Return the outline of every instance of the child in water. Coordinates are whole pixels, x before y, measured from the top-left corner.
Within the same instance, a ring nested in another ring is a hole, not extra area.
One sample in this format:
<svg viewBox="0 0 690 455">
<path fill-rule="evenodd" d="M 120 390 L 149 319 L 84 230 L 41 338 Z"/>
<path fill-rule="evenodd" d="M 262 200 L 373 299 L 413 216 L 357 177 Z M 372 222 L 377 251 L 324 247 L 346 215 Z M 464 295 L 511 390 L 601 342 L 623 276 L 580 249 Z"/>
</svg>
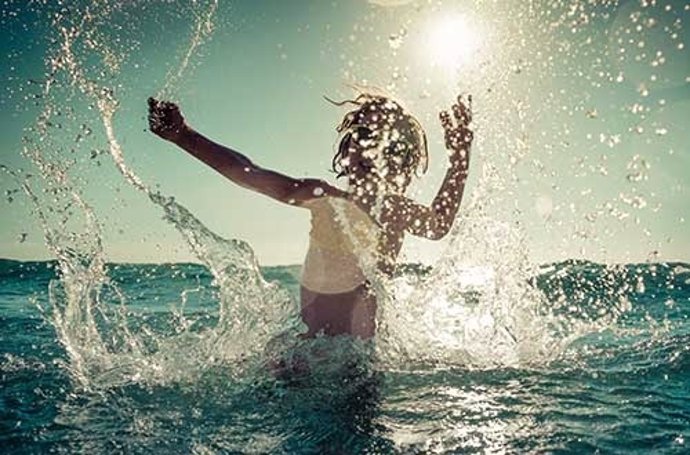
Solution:
<svg viewBox="0 0 690 455">
<path fill-rule="evenodd" d="M 461 201 L 467 176 L 473 134 L 471 130 L 471 96 L 464 102 L 461 95 L 452 107 L 452 116 L 446 111 L 440 112 L 440 121 L 445 133 L 445 143 L 449 153 L 449 165 L 441 187 L 430 206 L 419 204 L 404 195 L 413 175 L 427 169 L 427 146 L 425 134 L 418 122 L 397 103 L 386 97 L 363 94 L 354 100 L 345 102 L 356 107 L 345 115 L 337 130 L 342 137 L 331 165 L 338 176 L 347 178 L 347 189 L 340 189 L 322 180 L 310 178 L 297 179 L 258 166 L 238 152 L 211 141 L 187 125 L 177 105 L 149 98 L 149 124 L 152 132 L 180 147 L 237 184 L 287 204 L 310 210 L 312 219 L 309 247 L 302 271 L 301 284 L 301 316 L 308 329 L 306 336 L 347 334 L 367 340 L 375 335 L 376 297 L 367 276 L 367 261 L 377 273 L 391 276 L 406 233 L 436 240 L 445 236 L 450 230 Z"/>
</svg>

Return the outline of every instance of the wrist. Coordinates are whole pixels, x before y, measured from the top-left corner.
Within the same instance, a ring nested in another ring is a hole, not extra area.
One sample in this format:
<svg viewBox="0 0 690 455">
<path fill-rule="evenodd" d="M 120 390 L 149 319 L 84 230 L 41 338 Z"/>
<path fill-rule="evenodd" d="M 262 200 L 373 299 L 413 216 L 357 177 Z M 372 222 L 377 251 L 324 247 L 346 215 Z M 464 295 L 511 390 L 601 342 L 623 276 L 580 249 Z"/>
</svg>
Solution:
<svg viewBox="0 0 690 455">
<path fill-rule="evenodd" d="M 469 163 L 466 161 L 451 161 L 448 170 L 448 172 L 454 175 L 466 176 L 468 173 Z"/>
<path fill-rule="evenodd" d="M 452 168 L 463 168 L 467 169 L 469 165 L 469 148 L 456 148 L 451 151 L 450 158 L 450 163 Z"/>
<path fill-rule="evenodd" d="M 170 140 L 177 145 L 182 146 L 188 143 L 193 140 L 194 135 L 195 131 L 187 125 L 183 124 L 176 133 Z"/>
</svg>

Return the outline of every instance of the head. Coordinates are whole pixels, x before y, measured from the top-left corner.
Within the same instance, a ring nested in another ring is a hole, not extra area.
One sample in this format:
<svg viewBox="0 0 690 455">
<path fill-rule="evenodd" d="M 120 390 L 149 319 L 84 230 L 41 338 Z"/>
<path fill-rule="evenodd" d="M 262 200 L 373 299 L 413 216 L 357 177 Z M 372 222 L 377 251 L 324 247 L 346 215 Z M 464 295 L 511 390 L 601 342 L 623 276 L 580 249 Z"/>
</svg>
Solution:
<svg viewBox="0 0 690 455">
<path fill-rule="evenodd" d="M 428 157 L 426 136 L 420 124 L 397 103 L 386 97 L 364 94 L 352 101 L 348 101 L 339 104 L 352 104 L 357 107 L 346 114 L 337 130 L 341 135 L 338 149 L 332 161 L 332 166 L 338 177 L 347 177 L 350 184 L 360 188 L 367 185 L 378 190 L 400 193 L 404 192 L 411 181 L 413 175 L 420 175 L 427 170 Z"/>
</svg>

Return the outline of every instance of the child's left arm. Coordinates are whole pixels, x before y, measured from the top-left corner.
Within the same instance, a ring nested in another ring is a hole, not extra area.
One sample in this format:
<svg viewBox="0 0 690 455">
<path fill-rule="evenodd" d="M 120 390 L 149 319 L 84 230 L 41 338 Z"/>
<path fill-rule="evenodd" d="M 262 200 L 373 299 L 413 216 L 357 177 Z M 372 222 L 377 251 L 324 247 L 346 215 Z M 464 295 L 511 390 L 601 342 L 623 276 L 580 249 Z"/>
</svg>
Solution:
<svg viewBox="0 0 690 455">
<path fill-rule="evenodd" d="M 392 204 L 390 221 L 402 224 L 404 229 L 411 234 L 435 240 L 441 239 L 449 232 L 461 203 L 468 172 L 471 145 L 473 140 L 473 134 L 469 127 L 472 121 L 471 106 L 471 95 L 466 105 L 459 96 L 458 103 L 451 106 L 456 125 L 454 125 L 448 112 L 444 111 L 440 112 L 440 119 L 444 132 L 446 146 L 449 151 L 450 164 L 442 184 L 435 198 L 429 207 L 417 203 L 404 196 L 397 196 L 388 200 Z"/>
</svg>

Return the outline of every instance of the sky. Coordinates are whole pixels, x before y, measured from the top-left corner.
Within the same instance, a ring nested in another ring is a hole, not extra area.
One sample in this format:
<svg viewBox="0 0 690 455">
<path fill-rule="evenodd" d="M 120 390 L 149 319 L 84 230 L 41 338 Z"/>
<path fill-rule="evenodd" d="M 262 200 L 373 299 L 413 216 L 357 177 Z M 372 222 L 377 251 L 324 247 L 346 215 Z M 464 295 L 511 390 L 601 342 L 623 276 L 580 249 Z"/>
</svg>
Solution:
<svg viewBox="0 0 690 455">
<path fill-rule="evenodd" d="M 50 100 L 43 96 L 51 56 L 59 55 L 65 37 L 60 24 L 75 24 L 74 49 L 77 66 L 88 78 L 110 88 L 118 104 L 113 128 L 128 167 L 151 187 L 176 199 L 219 236 L 248 240 L 263 265 L 300 263 L 307 249 L 309 212 L 278 203 L 238 187 L 146 129 L 146 98 L 154 94 L 178 102 L 189 124 L 208 137 L 244 153 L 259 165 L 293 176 L 335 180 L 329 168 L 338 138 L 335 128 L 346 111 L 323 100 L 354 98 L 357 88 L 381 90 L 401 102 L 424 126 L 430 142 L 430 170 L 412 186 L 409 196 L 428 204 L 439 187 L 447 162 L 437 115 L 461 93 L 473 95 L 475 141 L 462 216 L 483 216 L 511 226 L 522 235 L 521 247 L 535 264 L 576 258 L 603 262 L 690 261 L 690 128 L 690 1 L 561 2 L 557 1 L 408 1 L 402 0 L 280 1 L 259 1 L 179 2 L 116 2 L 95 12 L 76 1 L 64 10 L 50 2 L 5 2 L 2 7 L 3 44 L 0 162 L 14 174 L 1 173 L 0 258 L 50 259 L 36 210 L 19 186 L 26 174 L 54 228 L 62 215 L 79 208 L 59 209 L 36 165 L 22 151 L 46 102 L 64 118 L 38 141 L 48 163 L 63 165 L 73 187 L 95 211 L 108 260 L 119 262 L 168 262 L 194 260 L 182 238 L 162 217 L 161 210 L 125 181 L 113 162 L 97 110 L 70 84 L 55 84 Z M 408 238 L 403 260 L 431 262 L 447 244 Z M 176 77 L 199 22 L 208 27 L 181 77 Z"/>
</svg>

